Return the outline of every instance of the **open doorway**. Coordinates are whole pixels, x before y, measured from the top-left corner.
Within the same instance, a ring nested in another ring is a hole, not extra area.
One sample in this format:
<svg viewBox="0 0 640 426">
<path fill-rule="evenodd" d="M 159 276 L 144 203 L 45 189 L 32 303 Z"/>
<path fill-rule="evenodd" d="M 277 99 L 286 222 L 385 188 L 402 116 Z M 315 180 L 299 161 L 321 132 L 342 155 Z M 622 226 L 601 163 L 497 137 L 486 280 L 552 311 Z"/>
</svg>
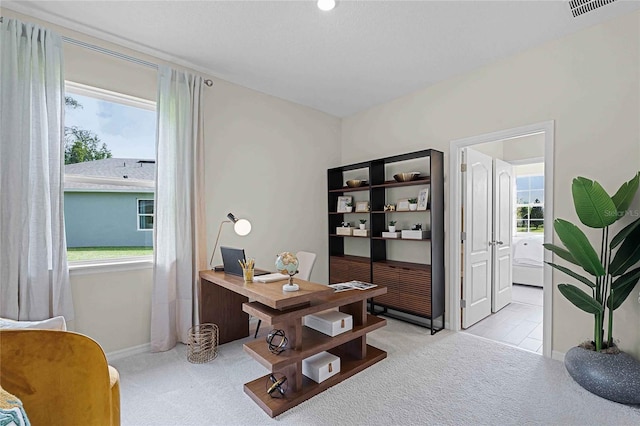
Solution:
<svg viewBox="0 0 640 426">
<path fill-rule="evenodd" d="M 543 262 L 548 256 L 541 245 L 552 238 L 553 122 L 547 122 L 451 142 L 451 154 L 450 211 L 450 245 L 452 262 L 450 294 L 452 315 L 450 327 L 532 351 L 551 357 L 551 273 Z"/>
</svg>

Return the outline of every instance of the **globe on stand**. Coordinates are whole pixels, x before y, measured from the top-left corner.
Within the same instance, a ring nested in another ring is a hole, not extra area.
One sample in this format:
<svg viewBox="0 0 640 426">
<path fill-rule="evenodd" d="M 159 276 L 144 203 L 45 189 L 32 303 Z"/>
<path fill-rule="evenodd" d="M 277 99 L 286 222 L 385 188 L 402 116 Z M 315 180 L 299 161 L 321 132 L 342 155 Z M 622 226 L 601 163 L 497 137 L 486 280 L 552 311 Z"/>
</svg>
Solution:
<svg viewBox="0 0 640 426">
<path fill-rule="evenodd" d="M 283 252 L 278 255 L 275 262 L 276 270 L 283 274 L 289 275 L 289 283 L 284 285 L 283 288 L 284 291 L 295 291 L 299 290 L 299 286 L 293 283 L 293 276 L 298 273 L 299 262 L 297 258 L 294 253 L 288 252 Z"/>
</svg>

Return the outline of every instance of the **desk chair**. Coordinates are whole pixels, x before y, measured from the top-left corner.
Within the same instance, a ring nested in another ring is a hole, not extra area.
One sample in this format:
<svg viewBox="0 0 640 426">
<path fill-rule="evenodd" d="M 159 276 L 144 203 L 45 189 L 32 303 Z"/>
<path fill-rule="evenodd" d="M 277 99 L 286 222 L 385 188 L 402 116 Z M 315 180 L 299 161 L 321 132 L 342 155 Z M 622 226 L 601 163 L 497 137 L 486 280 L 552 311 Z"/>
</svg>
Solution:
<svg viewBox="0 0 640 426">
<path fill-rule="evenodd" d="M 317 256 L 315 253 L 300 251 L 296 253 L 299 263 L 298 268 L 298 272 L 296 275 L 297 278 L 307 281 L 309 280 Z M 259 320 L 257 325 L 255 334 L 253 338 L 257 338 L 257 337 L 261 323 L 261 320 Z"/>
</svg>

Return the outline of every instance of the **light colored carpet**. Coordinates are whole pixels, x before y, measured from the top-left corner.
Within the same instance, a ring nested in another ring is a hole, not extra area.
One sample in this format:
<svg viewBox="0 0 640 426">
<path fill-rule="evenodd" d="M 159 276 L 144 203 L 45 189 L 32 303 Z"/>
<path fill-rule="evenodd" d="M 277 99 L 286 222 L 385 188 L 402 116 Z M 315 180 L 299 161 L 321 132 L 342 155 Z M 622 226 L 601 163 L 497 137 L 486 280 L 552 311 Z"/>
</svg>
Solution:
<svg viewBox="0 0 640 426">
<path fill-rule="evenodd" d="M 112 363 L 120 371 L 122 425 L 263 425 L 277 422 L 284 425 L 434 425 L 586 425 L 591 424 L 640 425 L 640 407 L 625 406 L 602 399 L 584 390 L 569 377 L 562 363 L 535 354 L 466 334 L 443 331 L 434 336 L 429 335 L 429 330 L 389 319 L 387 327 L 369 334 L 368 342 L 388 352 L 388 358 L 273 419 L 264 413 L 243 391 L 243 384 L 267 373 L 265 369 L 242 351 L 242 344 L 251 338 L 221 346 L 218 358 L 206 364 L 191 364 L 186 359 L 186 347 L 181 345 L 165 353 L 136 355 Z"/>
</svg>

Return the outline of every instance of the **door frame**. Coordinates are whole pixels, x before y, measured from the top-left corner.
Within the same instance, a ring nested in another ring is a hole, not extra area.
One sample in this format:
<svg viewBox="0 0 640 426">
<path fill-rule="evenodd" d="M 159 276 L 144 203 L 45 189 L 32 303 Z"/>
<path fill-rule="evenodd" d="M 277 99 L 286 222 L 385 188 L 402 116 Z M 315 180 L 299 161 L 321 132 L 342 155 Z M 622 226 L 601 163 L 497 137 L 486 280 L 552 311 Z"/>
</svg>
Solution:
<svg viewBox="0 0 640 426">
<path fill-rule="evenodd" d="M 449 280 L 449 312 L 451 312 L 449 324 L 450 330 L 461 331 L 461 319 L 460 311 L 461 307 L 460 270 L 462 201 L 461 180 L 462 148 L 469 147 L 478 144 L 503 140 L 511 139 L 537 133 L 544 133 L 544 140 L 545 194 L 544 243 L 552 243 L 553 237 L 553 201 L 554 149 L 554 138 L 555 124 L 554 120 L 542 122 L 450 141 L 450 148 L 451 158 L 449 162 L 449 203 L 451 207 L 449 211 L 449 257 L 450 261 Z M 552 355 L 552 306 L 553 284 L 551 267 L 544 265 L 543 300 L 543 355 L 549 359 Z M 544 261 L 551 262 L 551 252 L 545 250 Z"/>
</svg>

